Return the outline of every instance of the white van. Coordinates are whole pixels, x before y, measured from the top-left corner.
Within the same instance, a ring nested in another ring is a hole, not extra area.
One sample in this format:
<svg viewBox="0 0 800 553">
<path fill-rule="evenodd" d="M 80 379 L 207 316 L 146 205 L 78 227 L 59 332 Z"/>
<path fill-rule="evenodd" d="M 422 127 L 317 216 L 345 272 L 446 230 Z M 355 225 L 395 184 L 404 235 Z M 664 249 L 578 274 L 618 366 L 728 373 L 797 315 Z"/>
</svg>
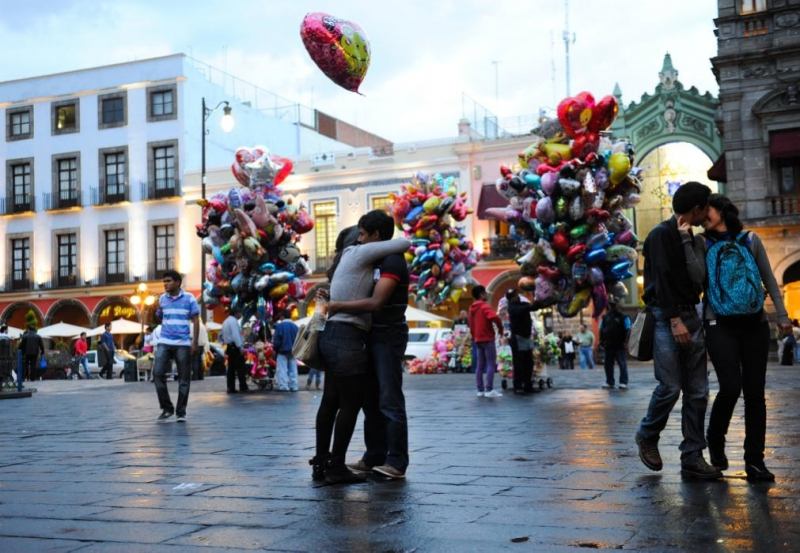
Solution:
<svg viewBox="0 0 800 553">
<path fill-rule="evenodd" d="M 423 359 L 429 357 L 433 351 L 434 345 L 438 340 L 445 339 L 451 336 L 453 331 L 448 328 L 409 328 L 409 338 L 404 357 L 405 361 L 417 358 Z"/>
<path fill-rule="evenodd" d="M 136 358 L 124 350 L 116 349 L 114 362 L 112 368 L 112 376 L 115 375 L 123 376 L 124 364 L 126 360 L 135 360 Z M 87 353 L 87 362 L 89 370 L 92 375 L 98 375 L 100 370 L 97 363 L 97 350 L 89 350 Z M 82 366 L 78 366 L 82 376 L 83 374 L 83 370 Z"/>
</svg>

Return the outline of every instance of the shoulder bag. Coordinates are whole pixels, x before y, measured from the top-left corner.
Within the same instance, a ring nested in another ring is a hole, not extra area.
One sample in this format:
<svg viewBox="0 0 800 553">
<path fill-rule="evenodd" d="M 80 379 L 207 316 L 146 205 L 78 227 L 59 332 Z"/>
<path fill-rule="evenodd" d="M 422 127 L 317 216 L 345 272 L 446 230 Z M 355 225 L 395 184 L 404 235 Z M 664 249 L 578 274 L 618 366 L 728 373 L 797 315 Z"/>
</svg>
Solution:
<svg viewBox="0 0 800 553">
<path fill-rule="evenodd" d="M 305 326 L 301 328 L 297 335 L 292 348 L 292 355 L 306 365 L 312 368 L 319 369 L 323 369 L 321 361 L 318 344 L 319 334 L 325 324 L 326 317 L 318 313 L 314 313 L 309 322 Z"/>
<path fill-rule="evenodd" d="M 632 325 L 628 346 L 628 353 L 633 357 L 641 361 L 649 361 L 653 359 L 653 349 L 655 320 L 653 314 L 646 308 L 640 311 Z"/>
</svg>

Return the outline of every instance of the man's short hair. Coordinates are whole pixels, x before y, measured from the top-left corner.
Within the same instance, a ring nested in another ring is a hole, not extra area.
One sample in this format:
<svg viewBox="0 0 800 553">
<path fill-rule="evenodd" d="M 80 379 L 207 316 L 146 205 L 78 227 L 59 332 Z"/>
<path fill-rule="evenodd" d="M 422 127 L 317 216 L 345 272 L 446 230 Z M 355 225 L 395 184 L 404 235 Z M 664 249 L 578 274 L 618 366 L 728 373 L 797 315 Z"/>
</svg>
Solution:
<svg viewBox="0 0 800 553">
<path fill-rule="evenodd" d="M 104 323 L 104 328 L 110 328 L 111 326 L 111 322 L 108 322 Z"/>
<path fill-rule="evenodd" d="M 7 325 L 4 325 L 0 326 L 0 332 L 5 333 L 7 333 L 8 329 L 8 327 Z"/>
<path fill-rule="evenodd" d="M 690 212 L 696 207 L 705 208 L 708 204 L 709 197 L 711 194 L 711 189 L 707 186 L 698 182 L 691 181 L 680 186 L 674 195 L 672 201 L 673 211 L 678 214 L 686 214 Z"/>
<path fill-rule="evenodd" d="M 182 275 L 178 272 L 174 270 L 168 270 L 163 273 L 162 278 L 170 278 L 173 280 L 179 282 L 177 283 L 182 283 L 182 279 L 183 279 Z"/>
<path fill-rule="evenodd" d="M 479 285 L 472 288 L 472 297 L 477 300 L 478 299 L 486 292 L 486 288 L 481 285 Z"/>
<path fill-rule="evenodd" d="M 517 290 L 513 288 L 509 288 L 505 294 L 505 298 L 509 301 L 518 296 L 518 292 Z"/>
<path fill-rule="evenodd" d="M 81 337 L 85 337 L 86 336 L 86 332 L 81 332 L 80 335 Z"/>
<path fill-rule="evenodd" d="M 370 234 L 377 231 L 381 240 L 387 240 L 391 239 L 394 233 L 394 220 L 385 211 L 376 209 L 369 212 L 362 216 L 358 222 L 358 227 Z"/>
</svg>

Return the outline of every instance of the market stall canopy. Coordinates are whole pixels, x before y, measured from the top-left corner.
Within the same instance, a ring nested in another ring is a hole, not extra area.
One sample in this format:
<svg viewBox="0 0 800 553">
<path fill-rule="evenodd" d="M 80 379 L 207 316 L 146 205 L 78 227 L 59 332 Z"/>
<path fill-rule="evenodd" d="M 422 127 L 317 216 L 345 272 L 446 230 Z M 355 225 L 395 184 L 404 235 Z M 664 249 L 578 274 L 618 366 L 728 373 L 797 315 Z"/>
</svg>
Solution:
<svg viewBox="0 0 800 553">
<path fill-rule="evenodd" d="M 141 324 L 125 319 L 117 319 L 111 322 L 111 329 L 110 331 L 112 335 L 139 334 L 141 333 Z M 102 335 L 105 331 L 104 324 L 95 328 L 87 333 L 89 337 Z"/>
<path fill-rule="evenodd" d="M 222 329 L 222 324 L 221 324 L 217 322 L 208 320 L 206 324 L 206 327 L 208 331 L 218 331 Z"/>
<path fill-rule="evenodd" d="M 62 322 L 56 324 L 44 327 L 38 330 L 38 334 L 44 338 L 69 338 L 80 335 L 83 331 L 89 333 L 91 329 Z"/>
<path fill-rule="evenodd" d="M 423 310 L 410 306 L 406 309 L 406 320 L 410 322 L 444 322 L 448 323 L 452 322 L 451 319 L 445 318 Z M 297 326 L 305 326 L 310 321 L 311 317 L 306 317 L 295 321 L 294 321 Z"/>
<path fill-rule="evenodd" d="M 18 328 L 10 326 L 8 326 L 8 336 L 12 339 L 19 339 L 23 333 L 24 331 Z"/>
</svg>

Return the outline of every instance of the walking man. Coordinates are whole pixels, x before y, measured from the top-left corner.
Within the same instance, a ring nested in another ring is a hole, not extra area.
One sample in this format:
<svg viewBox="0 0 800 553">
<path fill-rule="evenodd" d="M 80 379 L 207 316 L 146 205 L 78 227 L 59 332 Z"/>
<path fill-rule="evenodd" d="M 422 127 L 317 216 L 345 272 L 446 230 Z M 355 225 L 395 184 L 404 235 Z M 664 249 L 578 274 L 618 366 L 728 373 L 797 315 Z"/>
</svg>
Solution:
<svg viewBox="0 0 800 553">
<path fill-rule="evenodd" d="M 604 363 L 606 382 L 602 387 L 606 389 L 613 389 L 615 385 L 614 370 L 615 361 L 619 364 L 620 369 L 619 388 L 624 390 L 628 388 L 627 354 L 627 343 L 630 335 L 631 323 L 630 318 L 619 310 L 616 300 L 609 299 L 609 308 L 602 320 L 600 331 L 600 340 L 605 352 Z"/>
<path fill-rule="evenodd" d="M 278 321 L 274 328 L 273 339 L 273 346 L 276 353 L 276 369 L 277 391 L 298 392 L 298 379 L 297 362 L 292 353 L 292 348 L 298 333 L 298 327 L 294 322 L 287 318 L 285 312 L 279 310 L 275 312 Z"/>
<path fill-rule="evenodd" d="M 658 382 L 636 436 L 640 459 L 650 470 L 661 471 L 663 464 L 658 448 L 660 435 L 678 398 L 683 392 L 681 459 L 681 473 L 684 477 L 702 479 L 719 479 L 723 474 L 705 461 L 702 451 L 706 446 L 704 435 L 704 423 L 708 392 L 706 350 L 701 320 L 695 307 L 698 302 L 705 270 L 704 260 L 693 255 L 694 238 L 690 227 L 703 223 L 707 217 L 710 188 L 699 183 L 690 182 L 681 186 L 672 197 L 674 216 L 658 225 L 648 234 L 644 244 L 644 300 L 655 319 L 653 354 L 655 375 Z"/>
<path fill-rule="evenodd" d="M 182 276 L 177 271 L 167 270 L 162 279 L 165 291 L 159 299 L 157 317 L 161 319 L 161 331 L 156 350 L 154 372 L 154 380 L 159 402 L 162 412 L 157 420 L 165 420 L 175 414 L 177 422 L 185 422 L 192 372 L 192 359 L 198 348 L 199 326 L 199 307 L 194 296 L 181 290 Z M 177 364 L 179 387 L 177 403 L 174 408 L 167 387 L 167 373 L 173 361 Z"/>
<path fill-rule="evenodd" d="M 247 392 L 248 388 L 246 380 L 245 361 L 243 354 L 244 342 L 235 309 L 228 309 L 228 315 L 223 323 L 220 337 L 220 341 L 226 345 L 226 353 L 228 362 L 227 373 L 227 393 L 237 393 L 236 386 L 237 376 L 239 381 L 239 392 Z"/>
<path fill-rule="evenodd" d="M 491 398 L 502 397 L 502 393 L 493 389 L 493 382 L 496 364 L 495 327 L 498 335 L 503 335 L 503 325 L 498 315 L 487 302 L 488 297 L 485 287 L 479 285 L 472 289 L 472 294 L 475 301 L 470 307 L 468 317 L 468 322 L 473 341 L 475 345 L 476 361 L 476 370 L 477 396 Z"/>
<path fill-rule="evenodd" d="M 579 346 L 580 359 L 580 366 L 582 370 L 590 369 L 594 369 L 595 366 L 593 353 L 593 349 L 595 337 L 593 332 L 589 331 L 586 324 L 580 324 L 580 332 L 575 335 Z"/>
<path fill-rule="evenodd" d="M 86 337 L 86 332 L 81 332 L 80 336 L 77 340 L 74 347 L 74 353 L 77 358 L 78 364 L 83 367 L 85 377 L 88 381 L 92 378 L 88 366 L 87 354 L 88 348 L 88 343 Z"/>
<path fill-rule="evenodd" d="M 104 332 L 101 336 L 99 344 L 98 357 L 98 364 L 102 367 L 99 376 L 102 380 L 104 373 L 107 379 L 113 379 L 113 365 L 115 357 L 115 345 L 113 337 L 111 333 L 111 323 L 107 322 L 104 326 Z"/>
<path fill-rule="evenodd" d="M 45 355 L 45 348 L 42 338 L 37 334 L 35 325 L 29 325 L 23 334 L 20 341 L 19 348 L 23 356 L 23 380 L 38 380 L 39 363 L 40 355 Z"/>
</svg>

